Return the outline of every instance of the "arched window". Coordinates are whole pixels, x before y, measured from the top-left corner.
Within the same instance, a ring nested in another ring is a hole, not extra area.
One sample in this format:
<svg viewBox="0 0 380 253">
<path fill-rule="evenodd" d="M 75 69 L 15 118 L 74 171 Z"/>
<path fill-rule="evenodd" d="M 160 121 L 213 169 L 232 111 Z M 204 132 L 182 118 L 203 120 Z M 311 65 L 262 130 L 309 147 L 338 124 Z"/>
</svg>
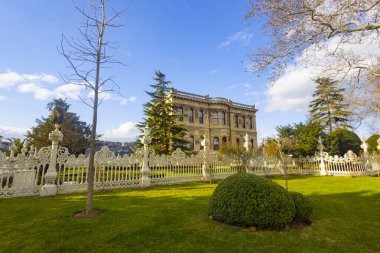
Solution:
<svg viewBox="0 0 380 253">
<path fill-rule="evenodd" d="M 200 110 L 199 113 L 199 123 L 202 124 L 203 124 L 203 110 Z"/>
<path fill-rule="evenodd" d="M 238 128 L 239 127 L 238 116 L 239 115 L 235 114 L 235 127 Z"/>
<path fill-rule="evenodd" d="M 245 120 L 245 116 L 243 116 L 242 119 L 242 127 L 245 128 L 246 126 L 245 127 L 246 121 Z"/>
<path fill-rule="evenodd" d="M 190 151 L 193 151 L 194 149 L 194 136 L 190 136 L 189 141 L 189 147 Z"/>
<path fill-rule="evenodd" d="M 189 122 L 194 122 L 194 112 L 193 108 L 190 108 L 189 111 Z"/>
<path fill-rule="evenodd" d="M 218 150 L 219 148 L 219 138 L 218 137 L 214 137 L 213 140 L 213 148 L 214 150 Z"/>
<path fill-rule="evenodd" d="M 179 107 L 178 110 L 178 115 L 180 116 L 179 119 L 180 122 L 183 122 L 183 107 Z"/>
<path fill-rule="evenodd" d="M 216 125 L 218 124 L 218 112 L 213 112 L 213 124 Z"/>
<path fill-rule="evenodd" d="M 253 145 L 254 143 L 253 139 L 250 140 L 251 148 L 253 148 L 255 146 Z"/>
<path fill-rule="evenodd" d="M 253 124 L 252 119 L 253 118 L 249 117 L 249 128 L 252 129 L 253 129 Z"/>
<path fill-rule="evenodd" d="M 221 116 L 221 120 L 223 125 L 226 125 L 226 116 L 224 111 L 222 111 Z"/>
<path fill-rule="evenodd" d="M 236 145 L 239 146 L 240 145 L 240 141 L 238 137 L 236 140 Z"/>
</svg>

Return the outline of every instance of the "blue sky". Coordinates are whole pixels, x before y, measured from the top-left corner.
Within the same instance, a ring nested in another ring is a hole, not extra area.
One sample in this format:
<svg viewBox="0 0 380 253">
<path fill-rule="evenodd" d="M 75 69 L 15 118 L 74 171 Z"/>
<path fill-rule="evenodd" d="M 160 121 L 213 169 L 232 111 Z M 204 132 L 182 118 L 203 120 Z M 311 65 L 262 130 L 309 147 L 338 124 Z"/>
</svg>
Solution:
<svg viewBox="0 0 380 253">
<path fill-rule="evenodd" d="M 305 92 L 294 91 L 299 97 L 283 99 L 286 94 L 286 84 L 280 88 L 266 88 L 267 82 L 265 76 L 260 78 L 246 70 L 249 53 L 266 43 L 258 23 L 242 22 L 247 10 L 249 0 L 223 1 L 184 0 L 138 0 L 130 1 L 112 1 L 113 8 L 118 9 L 128 6 L 125 16 L 125 26 L 109 33 L 109 39 L 119 42 L 115 57 L 128 66 L 115 66 L 112 71 L 119 86 L 122 97 L 115 95 L 104 101 L 99 110 L 98 130 L 107 140 L 130 140 L 135 135 L 134 124 L 143 118 L 142 105 L 149 99 L 145 92 L 153 82 L 152 78 L 155 70 L 161 70 L 176 89 L 203 95 L 226 97 L 241 103 L 255 104 L 259 111 L 257 115 L 257 125 L 260 139 L 262 130 L 267 136 L 275 134 L 275 126 L 302 121 L 306 119 L 307 109 L 306 102 L 310 97 L 313 87 L 312 83 L 308 78 L 303 85 L 307 88 Z M 57 51 L 63 33 L 68 37 L 78 37 L 78 25 L 82 17 L 73 6 L 83 6 L 86 1 L 6 0 L 2 2 L 2 14 L 0 18 L 0 29 L 3 34 L 0 44 L 0 135 L 8 137 L 20 137 L 25 130 L 35 125 L 35 119 L 49 114 L 45 105 L 54 97 L 69 96 L 68 101 L 71 105 L 71 111 L 78 113 L 83 121 L 91 122 L 91 109 L 83 104 L 77 99 L 78 91 L 75 87 L 66 86 L 59 74 L 70 73 L 65 60 Z M 284 81 L 292 83 L 292 79 Z"/>
</svg>

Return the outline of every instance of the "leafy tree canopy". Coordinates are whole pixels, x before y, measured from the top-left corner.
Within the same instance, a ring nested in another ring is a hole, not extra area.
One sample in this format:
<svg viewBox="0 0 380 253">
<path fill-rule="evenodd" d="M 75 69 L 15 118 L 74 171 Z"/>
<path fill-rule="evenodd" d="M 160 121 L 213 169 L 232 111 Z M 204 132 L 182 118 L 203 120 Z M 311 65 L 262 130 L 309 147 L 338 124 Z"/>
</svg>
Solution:
<svg viewBox="0 0 380 253">
<path fill-rule="evenodd" d="M 337 155 L 342 156 L 350 150 L 352 150 L 355 154 L 359 155 L 361 151 L 361 141 L 359 137 L 352 131 L 345 129 L 337 129 L 332 132 L 328 134 L 327 134 L 326 138 L 328 153 L 331 155 Z"/>
<path fill-rule="evenodd" d="M 379 154 L 380 152 L 377 148 L 378 144 L 377 141 L 380 137 L 380 135 L 379 134 L 375 134 L 373 135 L 366 140 L 366 142 L 368 145 L 368 152 L 371 153 L 375 152 Z"/>
<path fill-rule="evenodd" d="M 84 153 L 88 146 L 89 145 L 90 127 L 86 122 L 80 121 L 79 116 L 75 113 L 69 111 L 70 106 L 65 100 L 61 99 L 55 99 L 47 104 L 47 109 L 51 112 L 57 112 L 63 116 L 63 121 L 61 126 L 61 130 L 63 134 L 63 140 L 61 145 L 68 148 L 70 153 L 77 154 Z M 51 116 L 47 118 L 43 117 L 40 119 L 36 119 L 37 126 L 32 127 L 31 131 L 28 131 L 26 135 L 29 143 L 39 149 L 46 146 L 50 146 L 51 142 L 48 137 L 50 132 L 54 130 L 54 126 Z"/>
</svg>

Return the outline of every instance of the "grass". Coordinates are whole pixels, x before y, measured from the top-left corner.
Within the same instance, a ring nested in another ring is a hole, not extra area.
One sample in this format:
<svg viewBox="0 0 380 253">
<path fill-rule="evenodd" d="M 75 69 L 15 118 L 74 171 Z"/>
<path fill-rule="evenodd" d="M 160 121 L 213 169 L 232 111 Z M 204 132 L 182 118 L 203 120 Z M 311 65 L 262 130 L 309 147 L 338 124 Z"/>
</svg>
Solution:
<svg viewBox="0 0 380 253">
<path fill-rule="evenodd" d="M 64 195 L 47 198 L 0 199 L 0 252 L 179 252 L 356 252 L 380 252 L 380 178 L 368 177 L 353 178 L 347 177 L 291 177 L 289 181 L 289 190 L 301 192 L 308 196 L 314 206 L 313 225 L 302 229 L 291 228 L 290 231 L 280 232 L 265 231 L 253 232 L 249 230 L 217 223 L 209 219 L 207 214 L 209 198 L 217 184 L 190 184 L 186 185 L 157 187 L 145 190 L 127 190 L 96 194 L 94 205 L 105 213 L 101 216 L 93 219 L 75 219 L 71 215 L 84 209 L 85 195 Z M 284 185 L 284 181 L 278 178 L 274 181 Z"/>
</svg>

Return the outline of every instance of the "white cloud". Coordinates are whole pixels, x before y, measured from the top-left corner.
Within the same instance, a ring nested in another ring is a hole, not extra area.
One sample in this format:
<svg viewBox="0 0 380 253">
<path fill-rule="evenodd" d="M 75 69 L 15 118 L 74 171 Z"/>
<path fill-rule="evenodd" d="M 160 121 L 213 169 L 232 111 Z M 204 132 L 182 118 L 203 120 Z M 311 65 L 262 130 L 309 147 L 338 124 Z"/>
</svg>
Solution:
<svg viewBox="0 0 380 253">
<path fill-rule="evenodd" d="M 14 127 L 4 126 L 0 125 L 0 135 L 6 138 L 24 138 L 24 136 L 29 129 L 25 128 Z"/>
<path fill-rule="evenodd" d="M 266 98 L 265 109 L 270 112 L 275 111 L 289 112 L 292 111 L 303 113 L 308 111 L 310 102 L 315 88 L 314 79 L 319 76 L 328 76 L 336 80 L 341 80 L 343 85 L 348 82 L 357 75 L 357 71 L 349 70 L 349 63 L 342 60 L 343 55 L 352 62 L 357 62 L 361 65 L 370 65 L 380 57 L 380 47 L 376 41 L 371 36 L 367 36 L 365 39 L 354 41 L 348 44 L 341 44 L 338 51 L 336 49 L 340 41 L 339 37 L 332 39 L 323 47 L 319 51 L 315 51 L 313 46 L 304 50 L 300 56 L 291 64 L 287 66 L 282 75 L 274 84 L 270 86 L 265 94 Z M 336 53 L 332 54 L 333 50 Z M 343 73 L 349 73 L 346 75 Z"/>
<path fill-rule="evenodd" d="M 231 36 L 225 41 L 221 43 L 218 47 L 219 48 L 226 48 L 235 42 L 238 42 L 246 46 L 250 44 L 251 39 L 253 38 L 253 34 L 249 33 L 248 28 L 247 28 L 243 30 L 235 33 L 235 34 Z"/>
<path fill-rule="evenodd" d="M 315 86 L 311 79 L 312 75 L 310 69 L 299 67 L 293 66 L 288 68 L 283 76 L 279 78 L 275 85 L 269 87 L 269 88 L 265 94 L 267 98 L 266 105 L 266 110 L 270 112 L 276 111 L 287 112 L 292 111 L 301 112 L 307 112 L 309 103 L 312 99 L 312 94 L 314 90 Z"/>
<path fill-rule="evenodd" d="M 216 69 L 212 69 L 210 72 L 210 74 L 214 74 L 218 73 L 218 70 Z"/>
<path fill-rule="evenodd" d="M 7 98 L 3 96 L 0 96 L 0 101 L 3 100 L 5 100 Z"/>
<path fill-rule="evenodd" d="M 82 90 L 84 89 L 83 86 L 72 84 L 66 84 L 59 86 L 53 90 L 50 90 L 42 87 L 42 86 L 32 82 L 28 83 L 22 84 L 17 87 L 17 90 L 22 93 L 32 93 L 36 99 L 41 100 L 46 100 L 52 98 L 70 98 L 76 100 L 78 100 L 80 96 Z"/>
<path fill-rule="evenodd" d="M 126 122 L 121 124 L 118 128 L 106 130 L 101 138 L 101 139 L 105 140 L 118 141 L 134 141 L 139 134 L 139 131 L 137 127 L 136 128 L 136 123 L 132 122 Z"/>
<path fill-rule="evenodd" d="M 119 102 L 120 105 L 125 105 L 131 102 L 134 102 L 138 99 L 134 96 L 132 96 L 125 98 L 118 95 L 115 95 L 109 92 L 100 92 L 99 95 L 99 99 L 102 100 L 111 100 Z M 94 91 L 90 91 L 87 95 L 87 98 L 91 99 L 94 95 Z"/>
<path fill-rule="evenodd" d="M 9 70 L 5 71 L 7 72 L 0 73 L 0 88 L 5 88 L 9 87 L 23 83 L 35 82 L 56 83 L 58 82 L 58 79 L 53 75 L 43 73 L 39 74 L 20 74 L 16 72 Z"/>
</svg>

